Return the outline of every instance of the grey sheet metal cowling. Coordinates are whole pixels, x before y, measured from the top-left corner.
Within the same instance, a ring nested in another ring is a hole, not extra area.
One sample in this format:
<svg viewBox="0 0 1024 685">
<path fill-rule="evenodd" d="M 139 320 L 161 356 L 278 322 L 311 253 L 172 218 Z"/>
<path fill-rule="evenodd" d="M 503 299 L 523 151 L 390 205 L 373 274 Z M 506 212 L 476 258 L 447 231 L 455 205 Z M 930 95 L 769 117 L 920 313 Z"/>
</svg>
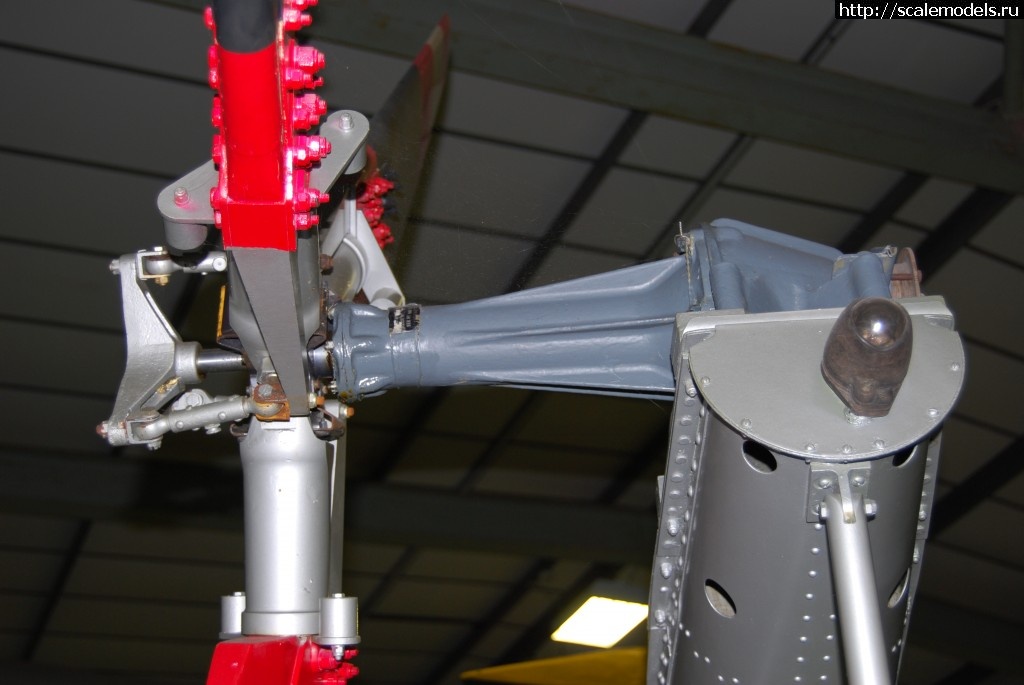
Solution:
<svg viewBox="0 0 1024 685">
<path fill-rule="evenodd" d="M 846 682 L 846 662 L 862 658 L 846 651 L 830 565 L 831 545 L 822 522 L 808 522 L 805 517 L 812 465 L 805 460 L 768 450 L 741 435 L 686 394 L 677 406 L 672 447 L 662 491 L 661 522 L 652 578 L 648 683 L 690 685 L 773 683 Z M 890 674 L 897 673 L 920 555 L 918 516 L 925 470 L 931 467 L 927 438 L 903 462 L 904 454 L 865 462 L 862 489 L 877 506 L 877 516 L 868 524 L 876 600 L 881 620 L 881 640 Z"/>
<path fill-rule="evenodd" d="M 740 270 L 734 261 L 716 261 L 728 253 L 743 262 L 749 255 L 738 249 L 746 234 L 729 230 L 696 237 L 691 243 L 696 262 L 710 274 L 712 297 L 703 299 L 701 310 L 679 315 L 674 353 L 678 382 L 669 453 L 660 490 L 659 530 L 652 577 L 647 682 L 653 685 L 835 682 L 861 684 L 893 682 L 897 676 L 926 538 L 938 466 L 939 430 L 963 384 L 964 351 L 941 297 L 902 299 L 913 327 L 913 350 L 907 375 L 887 417 L 854 416 L 821 377 L 820 364 L 829 333 L 846 304 L 877 293 L 886 280 L 890 250 L 835 259 L 835 278 L 823 283 L 818 277 L 830 255 L 805 254 L 800 259 L 776 253 L 788 265 L 782 274 L 759 268 Z M 726 303 L 734 310 L 710 311 Z"/>
<path fill-rule="evenodd" d="M 950 314 L 938 297 L 903 300 L 916 330 L 911 368 L 889 415 L 868 420 L 850 415 L 820 375 L 819 365 L 826 337 L 841 309 L 770 313 L 696 312 L 678 316 L 676 355 L 680 384 L 675 404 L 670 449 L 660 496 L 660 524 L 652 579 L 648 682 L 684 684 L 774 682 L 879 682 L 854 679 L 847 669 L 869 661 L 851 641 L 835 596 L 873 596 L 879 618 L 863 632 L 881 672 L 896 675 L 919 572 L 938 463 L 938 430 L 962 386 L 963 351 Z M 828 536 L 822 513 L 824 499 L 838 495 L 865 503 L 871 517 L 866 526 L 869 548 L 858 550 Z M 862 568 L 842 587 L 835 586 L 831 563 L 857 560 Z M 742 659 L 726 645 L 743 644 Z"/>
</svg>

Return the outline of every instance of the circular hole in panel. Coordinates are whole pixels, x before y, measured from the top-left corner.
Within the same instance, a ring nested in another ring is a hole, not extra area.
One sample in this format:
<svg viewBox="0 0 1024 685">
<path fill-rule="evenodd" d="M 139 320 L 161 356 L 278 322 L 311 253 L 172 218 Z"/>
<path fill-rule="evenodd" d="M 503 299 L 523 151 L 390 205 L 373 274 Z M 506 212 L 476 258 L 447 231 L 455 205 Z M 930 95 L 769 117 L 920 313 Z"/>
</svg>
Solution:
<svg viewBox="0 0 1024 685">
<path fill-rule="evenodd" d="M 906 596 L 908 588 L 910 568 L 908 568 L 894 588 L 888 600 L 887 605 L 890 609 L 895 608 Z"/>
<path fill-rule="evenodd" d="M 916 449 L 916 445 L 913 445 L 901 450 L 893 455 L 892 460 L 893 466 L 898 468 L 908 463 L 915 453 Z"/>
<path fill-rule="evenodd" d="M 775 471 L 778 465 L 776 458 L 765 446 L 757 442 L 750 440 L 745 440 L 742 446 L 742 450 L 744 459 L 749 466 L 758 472 L 767 474 Z"/>
<path fill-rule="evenodd" d="M 727 592 L 715 581 L 708 579 L 705 583 L 705 593 L 712 608 L 720 615 L 727 618 L 733 618 L 736 614 L 736 606 L 734 602 Z"/>
</svg>

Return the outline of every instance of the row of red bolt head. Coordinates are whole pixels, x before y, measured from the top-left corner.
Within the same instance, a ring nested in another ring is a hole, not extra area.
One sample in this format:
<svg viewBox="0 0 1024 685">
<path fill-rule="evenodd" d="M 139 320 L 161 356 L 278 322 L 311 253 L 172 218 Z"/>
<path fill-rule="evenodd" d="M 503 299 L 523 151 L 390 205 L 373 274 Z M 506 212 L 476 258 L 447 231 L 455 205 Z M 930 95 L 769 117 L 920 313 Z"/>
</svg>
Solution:
<svg viewBox="0 0 1024 685">
<path fill-rule="evenodd" d="M 296 211 L 293 217 L 292 226 L 297 230 L 308 230 L 319 225 L 320 221 L 319 216 L 306 212 Z M 214 214 L 214 223 L 217 228 L 223 228 L 223 217 L 221 211 L 215 209 Z"/>
<path fill-rule="evenodd" d="M 309 136 L 299 135 L 293 137 L 291 143 L 286 146 L 293 165 L 297 167 L 307 167 L 325 157 L 331 150 L 331 144 L 326 138 L 316 135 Z M 213 160 L 218 166 L 223 162 L 224 141 L 223 135 L 214 133 L 211 154 Z"/>
<path fill-rule="evenodd" d="M 291 91 L 320 87 L 323 81 L 313 76 L 325 66 L 325 56 L 314 48 L 299 45 L 289 38 L 281 67 L 283 87 Z M 294 211 L 293 224 L 296 229 L 303 230 L 319 225 L 319 217 L 310 213 L 310 210 L 329 200 L 329 195 L 309 186 L 307 173 L 295 168 L 292 177 L 292 204 Z M 293 95 L 288 116 L 294 130 L 307 130 L 318 123 L 320 118 L 326 111 L 326 101 L 313 94 Z M 288 149 L 293 165 L 307 166 L 329 154 L 331 149 L 329 141 L 319 136 L 296 136 Z M 318 4 L 318 0 L 283 0 L 282 21 L 284 32 L 294 31 L 311 24 L 311 16 L 303 11 Z M 209 85 L 215 90 L 219 90 L 218 54 L 216 44 L 209 48 L 207 56 Z M 223 137 L 219 134 L 214 135 L 212 158 L 219 166 L 223 159 Z M 211 116 L 211 123 L 218 129 L 222 126 L 222 102 L 215 96 Z M 219 187 L 211 189 L 211 204 L 216 210 L 224 208 L 226 195 Z M 212 7 L 206 7 L 203 20 L 209 30 L 215 31 L 215 23 Z M 215 222 L 219 227 L 222 222 L 221 211 L 215 211 Z"/>
<path fill-rule="evenodd" d="M 291 201 L 291 205 L 294 212 L 293 224 L 296 229 L 305 230 L 319 225 L 319 216 L 310 213 L 311 210 L 329 201 L 329 194 L 310 186 L 308 172 L 298 169 L 293 172 Z M 222 222 L 221 211 L 227 206 L 227 195 L 222 179 L 216 187 L 210 189 L 210 202 L 215 211 L 214 216 L 216 225 L 221 228 Z"/>
<path fill-rule="evenodd" d="M 358 655 L 358 650 L 352 649 L 345 649 L 342 661 L 338 660 L 331 649 L 319 648 L 317 650 L 315 662 L 308 664 L 312 669 L 318 671 L 317 682 L 334 685 L 343 685 L 359 674 L 359 669 L 349 661 Z"/>
<path fill-rule="evenodd" d="M 319 87 L 323 82 L 323 78 L 315 78 L 315 74 L 325 66 L 325 55 L 315 48 L 299 45 L 293 40 L 289 39 L 285 49 L 282 54 L 281 70 L 283 87 L 292 91 Z M 217 45 L 210 45 L 207 54 L 207 77 L 209 86 L 215 90 L 219 90 L 220 81 L 219 64 L 219 54 Z"/>
<path fill-rule="evenodd" d="M 291 119 L 295 131 L 305 131 L 318 124 L 322 115 L 326 113 L 327 107 L 326 102 L 316 94 L 309 93 L 295 96 L 292 104 L 293 108 Z M 220 97 L 215 95 L 211 112 L 211 122 L 214 127 L 219 129 L 223 122 L 223 109 Z"/>
<path fill-rule="evenodd" d="M 378 173 L 365 181 L 363 189 L 357 200 L 357 206 L 364 214 L 378 244 L 382 248 L 394 242 L 393 234 L 389 226 L 381 221 L 385 212 L 384 196 L 394 188 L 394 183 Z"/>
</svg>

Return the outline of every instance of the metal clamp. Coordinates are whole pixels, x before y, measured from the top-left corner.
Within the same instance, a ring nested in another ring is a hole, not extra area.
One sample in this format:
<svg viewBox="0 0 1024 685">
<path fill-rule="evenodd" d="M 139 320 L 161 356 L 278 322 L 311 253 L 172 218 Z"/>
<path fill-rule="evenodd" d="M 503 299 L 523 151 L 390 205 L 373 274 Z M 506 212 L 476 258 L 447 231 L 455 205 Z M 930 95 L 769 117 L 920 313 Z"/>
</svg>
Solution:
<svg viewBox="0 0 1024 685">
<path fill-rule="evenodd" d="M 810 468 L 806 510 L 806 522 L 811 523 L 818 523 L 826 519 L 827 513 L 823 503 L 828 494 L 837 493 L 841 501 L 844 522 L 853 523 L 856 517 L 853 503 L 855 495 L 864 497 L 867 492 L 870 480 L 870 467 L 863 463 L 846 464 L 826 463 L 812 463 Z M 869 519 L 874 517 L 877 512 L 876 502 L 864 498 L 865 511 Z"/>
</svg>

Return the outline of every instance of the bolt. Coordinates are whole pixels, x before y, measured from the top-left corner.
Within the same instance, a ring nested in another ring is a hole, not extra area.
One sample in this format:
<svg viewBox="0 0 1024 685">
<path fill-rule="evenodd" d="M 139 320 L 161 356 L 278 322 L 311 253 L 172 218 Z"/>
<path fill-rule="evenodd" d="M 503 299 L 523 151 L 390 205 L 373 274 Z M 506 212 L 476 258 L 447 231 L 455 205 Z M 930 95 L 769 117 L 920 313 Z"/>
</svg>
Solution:
<svg viewBox="0 0 1024 685">
<path fill-rule="evenodd" d="M 316 393 L 309 393 L 307 397 L 309 408 L 315 408 L 317 405 L 317 397 Z"/>
<path fill-rule="evenodd" d="M 848 445 L 849 444 L 844 444 L 841 449 L 842 453 L 844 454 L 848 454 L 852 453 L 853 449 L 852 446 Z"/>
<path fill-rule="evenodd" d="M 937 408 L 929 408 L 927 413 L 929 417 L 934 419 L 938 417 L 940 412 Z"/>
<path fill-rule="evenodd" d="M 272 387 L 268 384 L 260 384 L 257 388 L 257 392 L 258 396 L 265 399 L 270 397 L 274 392 Z"/>
<path fill-rule="evenodd" d="M 816 444 L 812 442 L 808 442 L 805 446 L 805 450 L 809 452 L 812 452 L 816 450 L 817 446 Z"/>
<path fill-rule="evenodd" d="M 831 479 L 827 477 L 821 477 L 817 482 L 817 487 L 821 489 L 827 489 L 831 487 L 833 483 Z"/>
<path fill-rule="evenodd" d="M 320 671 L 329 671 L 337 668 L 340 660 L 335 656 L 333 647 L 318 650 L 317 657 L 317 665 Z"/>
<path fill-rule="evenodd" d="M 214 435 L 219 433 L 222 429 L 219 424 L 209 424 L 204 427 L 206 435 Z"/>
<path fill-rule="evenodd" d="M 226 270 L 227 266 L 227 261 L 225 257 L 216 257 L 213 261 L 212 265 L 215 271 L 222 272 Z"/>
<path fill-rule="evenodd" d="M 866 478 L 862 475 L 856 475 L 851 478 L 852 485 L 859 487 L 862 486 L 866 483 Z"/>
<path fill-rule="evenodd" d="M 844 415 L 849 423 L 856 426 L 870 423 L 871 418 L 855 414 L 848 408 L 844 408 Z"/>
<path fill-rule="evenodd" d="M 744 418 L 741 422 L 741 427 L 744 429 L 750 429 L 752 425 L 752 421 L 748 418 Z"/>
<path fill-rule="evenodd" d="M 865 509 L 865 513 L 868 518 L 873 518 L 877 515 L 877 511 L 878 507 L 876 502 L 872 500 L 865 500 L 864 505 Z"/>
<path fill-rule="evenodd" d="M 108 428 L 109 424 L 106 420 L 96 426 L 96 433 L 102 438 L 106 439 L 108 434 Z"/>
<path fill-rule="evenodd" d="M 169 277 L 166 275 L 158 275 L 154 280 L 155 284 L 159 286 L 166 286 L 169 282 Z"/>
<path fill-rule="evenodd" d="M 882 450 L 885 446 L 885 441 L 881 439 L 877 439 L 873 441 L 872 446 L 876 449 Z"/>
<path fill-rule="evenodd" d="M 120 274 L 120 267 L 119 260 L 115 259 L 110 262 L 108 267 L 112 274 Z"/>
<path fill-rule="evenodd" d="M 339 127 L 344 131 L 351 131 L 354 126 L 354 122 L 351 114 L 347 112 L 343 112 L 339 118 Z"/>
<path fill-rule="evenodd" d="M 187 188 L 180 186 L 174 189 L 173 194 L 174 204 L 180 207 L 189 203 L 189 194 Z"/>
<path fill-rule="evenodd" d="M 950 366 L 950 370 L 953 372 L 958 372 L 961 368 L 959 363 L 957 362 L 952 362 Z"/>
<path fill-rule="evenodd" d="M 702 387 L 706 387 L 710 385 L 711 381 L 710 377 L 705 376 L 700 379 L 700 382 Z"/>
</svg>

